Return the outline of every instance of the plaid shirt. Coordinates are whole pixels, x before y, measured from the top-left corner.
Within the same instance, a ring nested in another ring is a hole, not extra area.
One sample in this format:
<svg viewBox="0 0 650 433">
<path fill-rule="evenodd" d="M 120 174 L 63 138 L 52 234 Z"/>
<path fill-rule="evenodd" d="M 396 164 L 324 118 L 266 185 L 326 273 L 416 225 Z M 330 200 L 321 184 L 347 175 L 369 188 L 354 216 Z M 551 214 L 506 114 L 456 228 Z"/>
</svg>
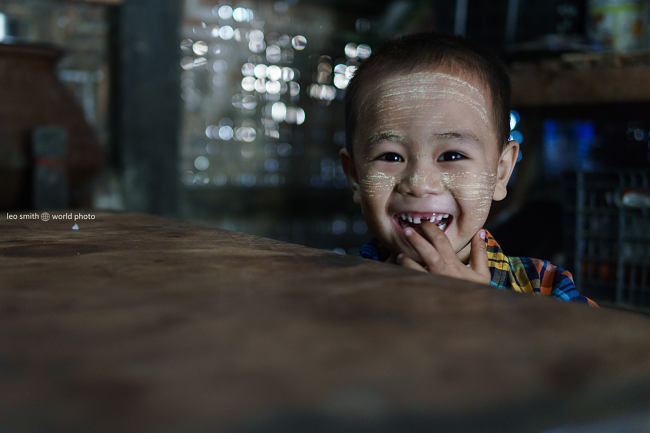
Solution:
<svg viewBox="0 0 650 433">
<path fill-rule="evenodd" d="M 487 231 L 487 247 L 488 263 L 491 275 L 490 285 L 494 288 L 512 290 L 521 293 L 534 293 L 553 297 L 561 300 L 582 303 L 592 306 L 598 306 L 595 302 L 579 293 L 576 288 L 570 272 L 545 260 L 523 257 L 506 256 L 499 245 L 491 234 Z M 380 255 L 377 243 L 374 239 L 369 243 L 363 245 L 359 252 L 359 256 L 374 260 L 380 260 Z"/>
</svg>

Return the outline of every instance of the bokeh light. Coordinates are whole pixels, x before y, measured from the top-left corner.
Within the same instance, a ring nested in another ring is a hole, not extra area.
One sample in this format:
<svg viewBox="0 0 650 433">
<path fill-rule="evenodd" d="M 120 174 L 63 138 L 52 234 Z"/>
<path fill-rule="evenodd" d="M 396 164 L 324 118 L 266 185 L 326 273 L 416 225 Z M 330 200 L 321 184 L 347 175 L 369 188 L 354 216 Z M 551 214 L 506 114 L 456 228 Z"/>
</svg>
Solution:
<svg viewBox="0 0 650 433">
<path fill-rule="evenodd" d="M 202 156 L 197 156 L 194 160 L 194 167 L 198 170 L 203 171 L 207 170 L 210 166 L 210 162 L 207 157 L 200 155 Z"/>
<path fill-rule="evenodd" d="M 208 51 L 208 46 L 206 42 L 202 41 L 197 41 L 193 44 L 192 49 L 194 53 L 195 54 L 199 56 L 204 56 Z"/>
<path fill-rule="evenodd" d="M 297 35 L 292 38 L 291 43 L 294 49 L 300 51 L 305 49 L 307 44 L 307 39 L 305 36 L 301 35 Z"/>
<path fill-rule="evenodd" d="M 218 17 L 224 20 L 228 20 L 231 19 L 233 14 L 233 10 L 231 6 L 229 5 L 222 5 L 217 9 Z"/>
<path fill-rule="evenodd" d="M 227 25 L 222 27 L 219 30 L 219 37 L 224 40 L 228 40 L 232 39 L 234 35 L 234 31 L 232 27 Z"/>
</svg>

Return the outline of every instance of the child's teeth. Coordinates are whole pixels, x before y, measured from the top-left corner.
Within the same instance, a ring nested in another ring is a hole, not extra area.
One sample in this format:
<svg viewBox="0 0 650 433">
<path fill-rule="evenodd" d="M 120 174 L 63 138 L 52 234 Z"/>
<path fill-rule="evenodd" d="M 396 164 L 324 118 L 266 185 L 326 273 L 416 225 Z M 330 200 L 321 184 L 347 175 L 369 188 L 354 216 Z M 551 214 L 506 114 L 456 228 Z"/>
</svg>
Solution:
<svg viewBox="0 0 650 433">
<path fill-rule="evenodd" d="M 424 220 L 433 223 L 438 223 L 438 227 L 443 229 L 448 225 L 445 223 L 443 224 L 440 222 L 448 218 L 449 218 L 449 214 L 433 214 L 430 218 L 422 217 L 412 217 L 405 213 L 399 215 L 399 219 L 415 224 L 421 224 Z"/>
</svg>

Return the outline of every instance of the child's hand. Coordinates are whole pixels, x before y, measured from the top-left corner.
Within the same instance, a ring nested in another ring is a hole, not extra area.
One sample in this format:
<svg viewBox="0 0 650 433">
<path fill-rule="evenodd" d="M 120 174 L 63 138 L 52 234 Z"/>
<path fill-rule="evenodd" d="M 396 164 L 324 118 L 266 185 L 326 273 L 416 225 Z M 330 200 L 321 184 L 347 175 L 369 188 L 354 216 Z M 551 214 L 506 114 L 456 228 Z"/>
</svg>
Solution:
<svg viewBox="0 0 650 433">
<path fill-rule="evenodd" d="M 480 230 L 472 237 L 470 256 L 468 265 L 463 264 L 454 251 L 449 240 L 442 230 L 435 228 L 426 232 L 428 239 L 425 238 L 412 228 L 406 228 L 405 233 L 407 239 L 415 250 L 420 255 L 423 264 L 419 263 L 402 253 L 397 256 L 396 263 L 415 270 L 453 277 L 486 284 L 490 283 L 491 276 L 488 263 L 484 230 Z"/>
</svg>

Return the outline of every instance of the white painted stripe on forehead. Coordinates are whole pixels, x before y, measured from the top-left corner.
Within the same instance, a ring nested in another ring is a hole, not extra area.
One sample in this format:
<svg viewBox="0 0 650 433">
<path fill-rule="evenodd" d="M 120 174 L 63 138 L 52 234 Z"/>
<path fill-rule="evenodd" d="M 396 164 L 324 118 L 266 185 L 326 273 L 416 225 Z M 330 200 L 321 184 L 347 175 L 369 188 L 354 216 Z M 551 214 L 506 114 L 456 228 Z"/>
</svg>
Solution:
<svg viewBox="0 0 650 433">
<path fill-rule="evenodd" d="M 388 109 L 387 105 L 391 102 L 397 102 L 401 107 L 393 106 L 389 108 L 395 112 L 402 109 L 411 108 L 415 105 L 424 107 L 427 100 L 439 100 L 451 97 L 458 101 L 463 103 L 475 110 L 484 123 L 489 127 L 488 113 L 485 98 L 479 88 L 456 76 L 437 72 L 418 72 L 405 75 L 396 75 L 380 81 L 378 85 L 366 94 L 360 106 L 366 105 L 370 97 L 380 97 L 376 104 L 378 112 Z"/>
</svg>

